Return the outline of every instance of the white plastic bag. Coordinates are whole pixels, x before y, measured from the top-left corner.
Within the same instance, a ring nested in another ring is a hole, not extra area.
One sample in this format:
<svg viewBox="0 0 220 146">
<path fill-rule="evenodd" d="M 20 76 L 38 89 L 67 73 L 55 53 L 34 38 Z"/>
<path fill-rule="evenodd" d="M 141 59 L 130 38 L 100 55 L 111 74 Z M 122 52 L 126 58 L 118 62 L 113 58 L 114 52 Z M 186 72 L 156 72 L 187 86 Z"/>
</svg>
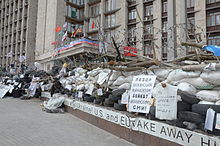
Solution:
<svg viewBox="0 0 220 146">
<path fill-rule="evenodd" d="M 206 90 L 201 90 L 203 91 L 199 91 L 196 95 L 196 96 L 198 99 L 210 102 L 215 102 L 219 100 L 220 100 L 220 96 L 218 91 Z"/>
<path fill-rule="evenodd" d="M 203 80 L 217 86 L 218 85 L 220 85 L 220 71 L 207 71 L 203 72 L 200 76 Z"/>
</svg>

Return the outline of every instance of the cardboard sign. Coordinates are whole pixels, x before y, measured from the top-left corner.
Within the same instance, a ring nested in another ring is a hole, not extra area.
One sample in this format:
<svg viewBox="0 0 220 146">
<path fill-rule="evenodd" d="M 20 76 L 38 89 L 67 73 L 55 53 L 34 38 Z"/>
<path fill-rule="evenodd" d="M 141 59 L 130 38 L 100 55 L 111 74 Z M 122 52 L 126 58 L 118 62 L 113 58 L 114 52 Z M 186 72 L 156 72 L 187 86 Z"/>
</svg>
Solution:
<svg viewBox="0 0 220 146">
<path fill-rule="evenodd" d="M 11 87 L 6 85 L 0 84 L 0 98 L 3 98 L 6 94 L 11 88 Z"/>
<path fill-rule="evenodd" d="M 149 113 L 150 105 L 150 101 L 154 84 L 155 84 L 156 76 L 152 75 L 139 75 L 134 77 L 133 80 L 131 87 L 129 103 L 128 107 L 129 111 L 133 112 L 148 113 Z"/>
<path fill-rule="evenodd" d="M 156 118 L 163 120 L 172 120 L 177 119 L 177 87 L 167 84 L 166 83 L 166 87 L 162 87 L 162 86 L 163 85 L 159 84 L 155 87 L 156 103 Z"/>
</svg>

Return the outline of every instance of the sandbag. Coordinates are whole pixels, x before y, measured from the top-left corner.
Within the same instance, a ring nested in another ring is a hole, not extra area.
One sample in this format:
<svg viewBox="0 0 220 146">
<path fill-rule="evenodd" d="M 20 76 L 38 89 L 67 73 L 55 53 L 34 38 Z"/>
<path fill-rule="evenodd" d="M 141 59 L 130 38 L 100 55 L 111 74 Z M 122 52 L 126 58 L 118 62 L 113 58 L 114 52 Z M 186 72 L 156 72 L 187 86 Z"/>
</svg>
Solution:
<svg viewBox="0 0 220 146">
<path fill-rule="evenodd" d="M 131 84 L 133 80 L 134 76 L 129 76 L 125 78 L 126 82 Z"/>
<path fill-rule="evenodd" d="M 117 71 L 113 71 L 112 74 L 109 79 L 111 81 L 115 81 L 120 75 L 121 77 L 121 72 Z"/>
<path fill-rule="evenodd" d="M 178 81 L 183 79 L 186 78 L 199 77 L 201 72 L 198 71 L 194 72 L 186 72 L 180 69 L 175 69 L 177 70 L 173 70 L 168 76 L 166 82 L 168 82 L 168 83 L 172 81 Z"/>
<path fill-rule="evenodd" d="M 216 103 L 214 102 L 202 101 L 201 101 L 197 104 L 203 104 L 214 105 Z"/>
<path fill-rule="evenodd" d="M 220 100 L 220 96 L 218 91 L 206 90 L 201 90 L 203 91 L 199 91 L 196 95 L 197 98 L 201 100 L 212 102 L 216 102 L 216 101 Z"/>
<path fill-rule="evenodd" d="M 197 91 L 195 87 L 188 83 L 184 82 L 182 84 L 181 82 L 178 86 L 178 90 L 179 89 L 188 93 L 192 94 L 196 94 Z"/>
<path fill-rule="evenodd" d="M 217 86 L 218 85 L 220 85 L 220 71 L 207 71 L 203 72 L 200 76 L 203 80 Z"/>
<path fill-rule="evenodd" d="M 131 84 L 129 83 L 125 83 L 121 85 L 117 88 L 120 89 L 124 89 L 129 90 L 131 86 Z"/>
<path fill-rule="evenodd" d="M 158 69 L 153 69 L 154 74 L 156 75 L 158 80 L 162 81 L 166 80 L 166 79 L 171 71 L 173 70 L 171 69 L 166 69 L 156 68 Z"/>
<path fill-rule="evenodd" d="M 215 86 L 205 81 L 200 77 L 195 77 L 197 78 L 187 78 L 183 79 L 180 81 L 178 82 L 180 83 L 185 82 L 190 84 L 196 88 L 197 89 L 202 90 L 213 89 Z"/>
<path fill-rule="evenodd" d="M 113 84 L 113 86 L 119 86 L 125 83 L 126 83 L 125 77 L 123 76 L 118 77 L 117 79 Z"/>
</svg>

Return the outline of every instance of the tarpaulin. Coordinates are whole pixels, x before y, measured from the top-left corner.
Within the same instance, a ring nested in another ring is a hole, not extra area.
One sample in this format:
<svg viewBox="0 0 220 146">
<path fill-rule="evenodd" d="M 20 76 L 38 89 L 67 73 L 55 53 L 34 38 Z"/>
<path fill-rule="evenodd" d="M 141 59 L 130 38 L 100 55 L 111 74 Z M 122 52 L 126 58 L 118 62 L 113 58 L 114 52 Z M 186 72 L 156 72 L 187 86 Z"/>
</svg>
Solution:
<svg viewBox="0 0 220 146">
<path fill-rule="evenodd" d="M 206 45 L 208 46 L 205 46 L 201 49 L 212 52 L 215 56 L 220 56 L 220 46 L 210 45 Z"/>
</svg>

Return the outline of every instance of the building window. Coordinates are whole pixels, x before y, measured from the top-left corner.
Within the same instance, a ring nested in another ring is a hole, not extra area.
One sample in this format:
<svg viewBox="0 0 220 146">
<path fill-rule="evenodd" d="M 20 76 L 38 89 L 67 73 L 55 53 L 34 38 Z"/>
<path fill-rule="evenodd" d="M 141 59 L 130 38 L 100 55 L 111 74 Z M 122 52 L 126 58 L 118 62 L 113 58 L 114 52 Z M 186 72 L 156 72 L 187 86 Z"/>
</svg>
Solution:
<svg viewBox="0 0 220 146">
<path fill-rule="evenodd" d="M 144 45 L 144 54 L 151 57 L 152 53 L 152 45 L 151 41 L 147 41 L 149 42 L 145 42 Z"/>
<path fill-rule="evenodd" d="M 162 5 L 162 13 L 168 12 L 167 11 L 167 2 L 163 2 Z"/>
<path fill-rule="evenodd" d="M 215 13 L 211 13 L 207 14 L 207 26 L 213 26 L 220 25 L 220 12 L 213 12 Z"/>
<path fill-rule="evenodd" d="M 146 26 L 145 24 L 146 33 L 149 34 L 153 34 L 153 25 L 151 24 L 147 24 Z"/>
<path fill-rule="evenodd" d="M 167 21 L 163 21 L 162 24 L 162 32 L 164 33 L 168 32 L 167 31 L 168 26 Z"/>
<path fill-rule="evenodd" d="M 136 25 L 131 25 L 133 26 L 129 26 L 128 29 L 128 41 L 131 42 L 135 42 L 136 40 L 136 34 L 135 29 L 136 31 Z"/>
<path fill-rule="evenodd" d="M 144 10 L 145 12 L 145 20 L 148 20 L 152 18 L 153 14 L 153 5 L 149 5 L 151 6 L 145 6 Z"/>
<path fill-rule="evenodd" d="M 133 9 L 129 11 L 129 16 L 128 20 L 132 20 L 136 19 L 136 9 Z"/>
<path fill-rule="evenodd" d="M 194 33 L 195 31 L 195 17 L 189 17 L 191 18 L 187 18 L 187 28 L 190 33 Z"/>
<path fill-rule="evenodd" d="M 187 8 L 191 8 L 195 6 L 195 1 L 193 0 L 187 0 Z"/>
<path fill-rule="evenodd" d="M 100 4 L 97 4 L 90 7 L 90 16 L 93 17 L 99 15 L 100 11 Z"/>
<path fill-rule="evenodd" d="M 220 0 L 206 0 L 206 3 L 209 4 L 213 3 L 220 2 Z"/>
<path fill-rule="evenodd" d="M 220 46 L 220 36 L 211 36 L 213 37 L 208 37 L 208 45 L 216 45 Z"/>
<path fill-rule="evenodd" d="M 111 11 L 116 9 L 116 0 L 106 0 L 106 12 Z"/>
<path fill-rule="evenodd" d="M 105 20 L 106 26 L 107 27 L 114 27 L 116 24 L 116 16 L 117 15 L 114 14 L 106 16 L 106 22 Z"/>
</svg>

